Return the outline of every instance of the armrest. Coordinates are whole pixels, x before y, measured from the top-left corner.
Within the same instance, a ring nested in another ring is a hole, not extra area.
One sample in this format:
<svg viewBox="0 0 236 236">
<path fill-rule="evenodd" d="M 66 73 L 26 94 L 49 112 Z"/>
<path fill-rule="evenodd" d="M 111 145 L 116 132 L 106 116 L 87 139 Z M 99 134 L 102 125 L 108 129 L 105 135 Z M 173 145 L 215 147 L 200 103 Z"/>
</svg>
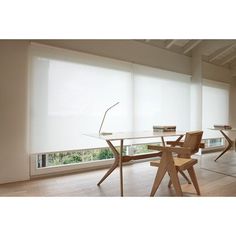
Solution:
<svg viewBox="0 0 236 236">
<path fill-rule="evenodd" d="M 182 147 L 184 143 L 183 141 L 167 141 L 166 143 L 172 146 L 178 146 Z"/>
<path fill-rule="evenodd" d="M 148 145 L 148 149 L 152 150 L 156 150 L 164 152 L 165 151 L 173 152 L 181 155 L 191 155 L 192 153 L 191 154 L 191 149 L 187 147 L 166 147 L 154 145 Z"/>
<path fill-rule="evenodd" d="M 160 157 L 162 156 L 162 152 L 151 152 L 147 153 L 144 153 L 132 155 L 131 156 L 127 155 L 126 155 L 122 157 L 122 162 L 127 162 L 131 160 L 138 160 L 143 159 L 156 157 Z"/>
<path fill-rule="evenodd" d="M 183 141 L 179 142 L 173 141 L 167 141 L 166 143 L 172 146 L 178 146 L 183 147 L 184 142 Z M 202 142 L 199 144 L 199 148 L 205 148 L 205 144 L 206 143 Z"/>
</svg>

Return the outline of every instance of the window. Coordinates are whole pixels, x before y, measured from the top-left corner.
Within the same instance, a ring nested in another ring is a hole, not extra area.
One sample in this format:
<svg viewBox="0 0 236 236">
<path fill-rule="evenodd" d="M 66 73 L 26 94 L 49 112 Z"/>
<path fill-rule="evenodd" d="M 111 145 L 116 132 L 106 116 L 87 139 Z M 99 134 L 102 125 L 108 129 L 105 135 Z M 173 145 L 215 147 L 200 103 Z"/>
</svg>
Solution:
<svg viewBox="0 0 236 236">
<path fill-rule="evenodd" d="M 108 113 L 102 131 L 132 131 L 151 130 L 153 125 L 176 125 L 178 130 L 189 130 L 190 126 L 190 77 L 182 74 L 157 69 L 133 64 L 82 53 L 37 45 L 31 45 L 31 77 L 30 84 L 31 88 L 30 131 L 30 151 L 37 154 L 37 166 L 48 165 L 52 163 L 67 164 L 69 159 L 74 163 L 98 160 L 99 153 L 104 151 L 107 146 L 105 142 L 86 136 L 85 134 L 98 132 L 104 112 L 110 106 L 119 101 L 120 103 Z M 136 149 L 145 150 L 145 146 L 140 146 Z M 94 158 L 87 158 L 86 154 L 94 156 Z"/>
<path fill-rule="evenodd" d="M 217 147 L 223 147 L 225 144 L 225 142 L 223 138 L 213 138 L 211 139 L 206 139 L 204 143 L 205 143 L 205 149 L 211 149 Z"/>
</svg>

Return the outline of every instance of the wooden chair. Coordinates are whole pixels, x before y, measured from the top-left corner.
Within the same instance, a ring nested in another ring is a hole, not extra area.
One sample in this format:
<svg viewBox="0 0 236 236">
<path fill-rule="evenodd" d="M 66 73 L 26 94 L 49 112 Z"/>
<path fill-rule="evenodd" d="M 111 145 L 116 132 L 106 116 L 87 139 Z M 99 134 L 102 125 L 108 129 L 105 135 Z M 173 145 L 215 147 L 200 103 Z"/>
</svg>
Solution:
<svg viewBox="0 0 236 236">
<path fill-rule="evenodd" d="M 204 145 L 201 141 L 203 133 L 203 131 L 197 131 L 193 132 L 188 132 L 186 133 L 184 142 L 178 141 L 173 141 L 166 143 L 172 146 L 164 146 L 148 145 L 148 148 L 154 150 L 162 151 L 162 158 L 159 160 L 149 162 L 151 166 L 159 167 L 154 182 L 150 196 L 154 196 L 166 172 L 168 172 L 170 176 L 171 180 L 168 185 L 170 187 L 172 182 L 174 186 L 177 194 L 177 195 L 182 196 L 182 191 L 180 186 L 178 177 L 177 173 L 179 172 L 187 179 L 189 183 L 191 183 L 183 172 L 185 170 L 187 170 L 198 195 L 200 195 L 200 191 L 197 180 L 195 172 L 193 166 L 197 163 L 197 159 L 191 159 L 191 155 L 197 153 L 200 147 L 204 147 Z M 173 153 L 177 153 L 177 157 L 173 157 Z"/>
</svg>

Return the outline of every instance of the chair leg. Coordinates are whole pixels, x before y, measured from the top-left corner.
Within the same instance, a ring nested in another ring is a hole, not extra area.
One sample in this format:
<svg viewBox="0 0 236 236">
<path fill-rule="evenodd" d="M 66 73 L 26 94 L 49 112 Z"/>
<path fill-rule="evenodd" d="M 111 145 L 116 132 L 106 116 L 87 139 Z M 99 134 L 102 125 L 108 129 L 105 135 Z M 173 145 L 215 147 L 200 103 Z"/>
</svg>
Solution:
<svg viewBox="0 0 236 236">
<path fill-rule="evenodd" d="M 178 176 L 176 168 L 174 166 L 170 166 L 169 164 L 168 168 L 168 172 L 170 176 L 171 180 L 170 180 L 173 184 L 177 196 L 183 196 L 183 195 L 181 187 Z"/>
<path fill-rule="evenodd" d="M 179 172 L 185 179 L 188 183 L 189 184 L 191 184 L 191 181 L 189 179 L 182 170 L 177 170 L 177 174 Z M 168 187 L 170 188 L 172 184 L 171 180 L 169 180 Z"/>
<path fill-rule="evenodd" d="M 189 179 L 182 170 L 179 170 L 179 172 L 185 179 L 188 183 L 189 184 L 191 184 L 191 181 Z"/>
<path fill-rule="evenodd" d="M 167 170 L 165 165 L 160 165 L 157 171 L 157 172 L 152 188 L 150 196 L 154 196 L 164 176 Z"/>
<path fill-rule="evenodd" d="M 172 184 L 171 178 L 170 178 L 168 184 L 168 188 L 170 188 Z M 176 168 L 177 176 L 178 174 L 178 169 Z M 170 177 L 170 175 L 168 176 Z"/>
<path fill-rule="evenodd" d="M 193 184 L 195 188 L 198 195 L 200 195 L 200 191 L 196 176 L 195 172 L 193 167 L 188 168 L 187 170 L 189 174 Z"/>
</svg>

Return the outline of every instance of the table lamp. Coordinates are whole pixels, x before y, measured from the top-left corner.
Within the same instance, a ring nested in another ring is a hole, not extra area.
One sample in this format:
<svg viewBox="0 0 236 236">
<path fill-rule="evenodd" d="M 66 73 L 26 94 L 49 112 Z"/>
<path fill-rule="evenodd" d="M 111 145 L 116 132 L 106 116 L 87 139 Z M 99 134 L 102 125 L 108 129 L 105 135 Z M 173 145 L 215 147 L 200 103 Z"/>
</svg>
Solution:
<svg viewBox="0 0 236 236">
<path fill-rule="evenodd" d="M 116 103 L 107 109 L 104 114 L 101 125 L 100 124 L 99 135 L 112 135 L 112 133 L 110 132 L 101 132 L 102 127 L 106 116 L 107 112 L 114 107 L 120 103 L 118 102 Z"/>
</svg>

